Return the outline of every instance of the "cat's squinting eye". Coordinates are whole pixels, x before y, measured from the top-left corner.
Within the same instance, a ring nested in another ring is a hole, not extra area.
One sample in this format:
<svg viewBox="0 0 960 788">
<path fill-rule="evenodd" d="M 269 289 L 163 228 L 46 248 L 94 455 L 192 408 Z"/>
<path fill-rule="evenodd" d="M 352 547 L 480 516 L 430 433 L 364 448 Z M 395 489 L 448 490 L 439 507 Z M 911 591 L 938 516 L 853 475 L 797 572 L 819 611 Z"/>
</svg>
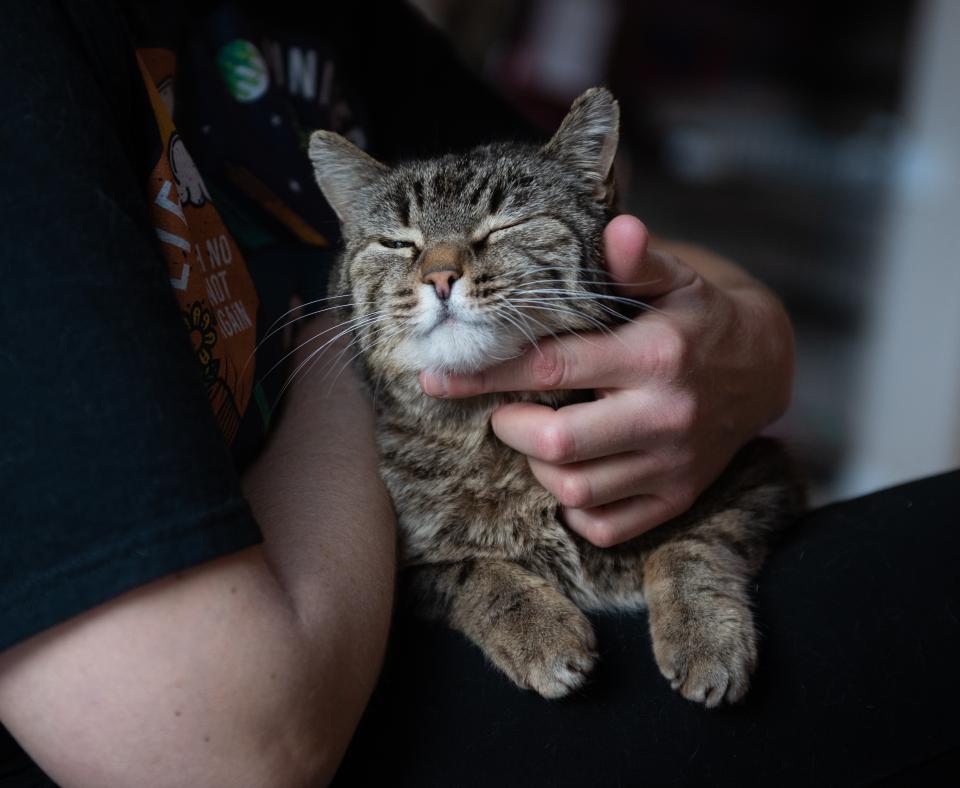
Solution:
<svg viewBox="0 0 960 788">
<path fill-rule="evenodd" d="M 415 243 L 411 241 L 381 238 L 378 242 L 383 246 L 390 249 L 396 249 L 415 248 Z"/>
<path fill-rule="evenodd" d="M 530 220 L 526 218 L 511 223 L 490 228 L 484 236 L 471 242 L 472 247 L 476 253 L 480 252 L 487 244 L 491 240 L 491 236 L 506 230 L 512 229 L 516 227 L 527 223 Z"/>
</svg>

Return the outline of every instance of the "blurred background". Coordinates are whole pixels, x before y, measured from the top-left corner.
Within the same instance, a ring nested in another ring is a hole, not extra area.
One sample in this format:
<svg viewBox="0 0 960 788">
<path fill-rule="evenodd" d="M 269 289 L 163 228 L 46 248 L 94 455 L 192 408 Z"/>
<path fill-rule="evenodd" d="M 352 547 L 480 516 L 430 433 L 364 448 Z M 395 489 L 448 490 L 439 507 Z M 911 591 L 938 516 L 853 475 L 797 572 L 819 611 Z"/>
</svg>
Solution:
<svg viewBox="0 0 960 788">
<path fill-rule="evenodd" d="M 545 129 L 557 124 L 573 98 L 589 86 L 607 84 L 623 108 L 619 166 L 625 208 L 663 236 L 699 242 L 735 260 L 781 295 L 794 320 L 798 336 L 798 371 L 793 406 L 772 431 L 788 440 L 810 473 L 817 504 L 960 466 L 960 3 L 956 0 L 794 0 L 775 3 L 741 0 L 414 0 L 414 4 L 447 33 L 464 60 Z"/>
</svg>

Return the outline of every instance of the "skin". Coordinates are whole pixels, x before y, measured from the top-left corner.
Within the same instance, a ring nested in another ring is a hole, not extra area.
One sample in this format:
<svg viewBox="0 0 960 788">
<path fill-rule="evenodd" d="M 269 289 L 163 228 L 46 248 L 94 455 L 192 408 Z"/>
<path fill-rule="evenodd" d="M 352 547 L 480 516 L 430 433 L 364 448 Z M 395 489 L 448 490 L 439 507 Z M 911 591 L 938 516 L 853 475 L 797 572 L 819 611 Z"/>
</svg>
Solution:
<svg viewBox="0 0 960 788">
<path fill-rule="evenodd" d="M 0 653 L 0 719 L 33 758 L 63 787 L 183 786 L 290 787 L 325 785 L 332 777 L 373 688 L 382 661 L 391 613 L 395 559 L 393 508 L 378 476 L 371 411 L 350 373 L 344 373 L 333 387 L 323 375 L 305 376 L 289 390 L 287 409 L 269 445 L 242 481 L 265 543 L 139 588 Z M 301 341 L 326 327 L 318 321 L 302 329 Z"/>
<path fill-rule="evenodd" d="M 502 406 L 493 416 L 492 428 L 503 442 L 527 456 L 535 477 L 561 501 L 568 526 L 598 547 L 620 544 L 686 511 L 729 462 L 736 451 L 784 412 L 789 402 L 794 366 L 794 339 L 791 323 L 777 297 L 732 263 L 694 245 L 652 239 L 646 227 L 636 217 L 620 215 L 604 231 L 605 261 L 620 294 L 641 300 L 658 310 L 615 329 L 613 336 L 602 334 L 544 340 L 520 357 L 470 376 L 444 376 L 422 372 L 421 387 L 430 396 L 458 398 L 499 391 L 566 389 L 595 389 L 597 400 L 554 409 L 537 404 L 519 403 Z"/>
</svg>

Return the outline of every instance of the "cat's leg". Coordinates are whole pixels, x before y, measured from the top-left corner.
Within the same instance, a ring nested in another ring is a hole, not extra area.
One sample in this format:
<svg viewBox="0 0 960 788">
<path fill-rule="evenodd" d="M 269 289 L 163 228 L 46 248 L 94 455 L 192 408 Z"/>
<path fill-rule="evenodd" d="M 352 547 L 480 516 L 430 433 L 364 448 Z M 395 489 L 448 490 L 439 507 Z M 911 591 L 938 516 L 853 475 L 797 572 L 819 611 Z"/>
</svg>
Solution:
<svg viewBox="0 0 960 788">
<path fill-rule="evenodd" d="M 691 536 L 662 544 L 652 551 L 645 559 L 643 588 L 649 611 L 649 621 L 655 659 L 662 673 L 685 698 L 713 707 L 723 701 L 736 702 L 744 696 L 757 661 L 756 632 L 748 591 L 751 573 L 748 560 L 727 546 Z"/>
<path fill-rule="evenodd" d="M 585 615 L 549 581 L 510 561 L 475 559 L 449 565 L 417 568 L 414 583 L 420 595 L 431 599 L 434 612 L 444 614 L 450 625 L 478 645 L 492 662 L 520 687 L 532 689 L 547 698 L 560 698 L 582 685 L 594 664 L 596 643 L 592 627 Z"/>
<path fill-rule="evenodd" d="M 643 592 L 648 605 L 654 652 L 659 669 L 685 697 L 714 707 L 724 699 L 733 703 L 744 696 L 757 660 L 756 633 L 748 589 L 751 579 L 758 573 L 772 540 L 795 519 L 803 504 L 803 489 L 788 455 L 777 441 L 757 438 L 742 449 L 722 476 L 683 517 L 650 533 L 651 549 L 643 554 Z"/>
</svg>

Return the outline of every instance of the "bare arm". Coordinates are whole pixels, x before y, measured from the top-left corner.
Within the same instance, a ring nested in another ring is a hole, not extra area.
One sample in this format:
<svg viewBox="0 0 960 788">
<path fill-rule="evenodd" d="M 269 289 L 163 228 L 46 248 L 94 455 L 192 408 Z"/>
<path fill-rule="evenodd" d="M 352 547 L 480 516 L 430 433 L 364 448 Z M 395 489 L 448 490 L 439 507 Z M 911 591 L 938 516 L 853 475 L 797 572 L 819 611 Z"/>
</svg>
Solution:
<svg viewBox="0 0 960 788">
<path fill-rule="evenodd" d="M 29 753 L 60 785 L 105 788 L 116 786 L 293 786 L 323 784 L 331 778 L 373 687 L 381 663 L 391 610 L 395 553 L 392 509 L 377 475 L 371 413 L 348 373 L 328 395 L 329 382 L 310 375 L 289 390 L 288 410 L 269 447 L 243 480 L 245 489 L 266 540 L 264 544 L 140 588 L 0 654 L 0 718 Z"/>
</svg>

